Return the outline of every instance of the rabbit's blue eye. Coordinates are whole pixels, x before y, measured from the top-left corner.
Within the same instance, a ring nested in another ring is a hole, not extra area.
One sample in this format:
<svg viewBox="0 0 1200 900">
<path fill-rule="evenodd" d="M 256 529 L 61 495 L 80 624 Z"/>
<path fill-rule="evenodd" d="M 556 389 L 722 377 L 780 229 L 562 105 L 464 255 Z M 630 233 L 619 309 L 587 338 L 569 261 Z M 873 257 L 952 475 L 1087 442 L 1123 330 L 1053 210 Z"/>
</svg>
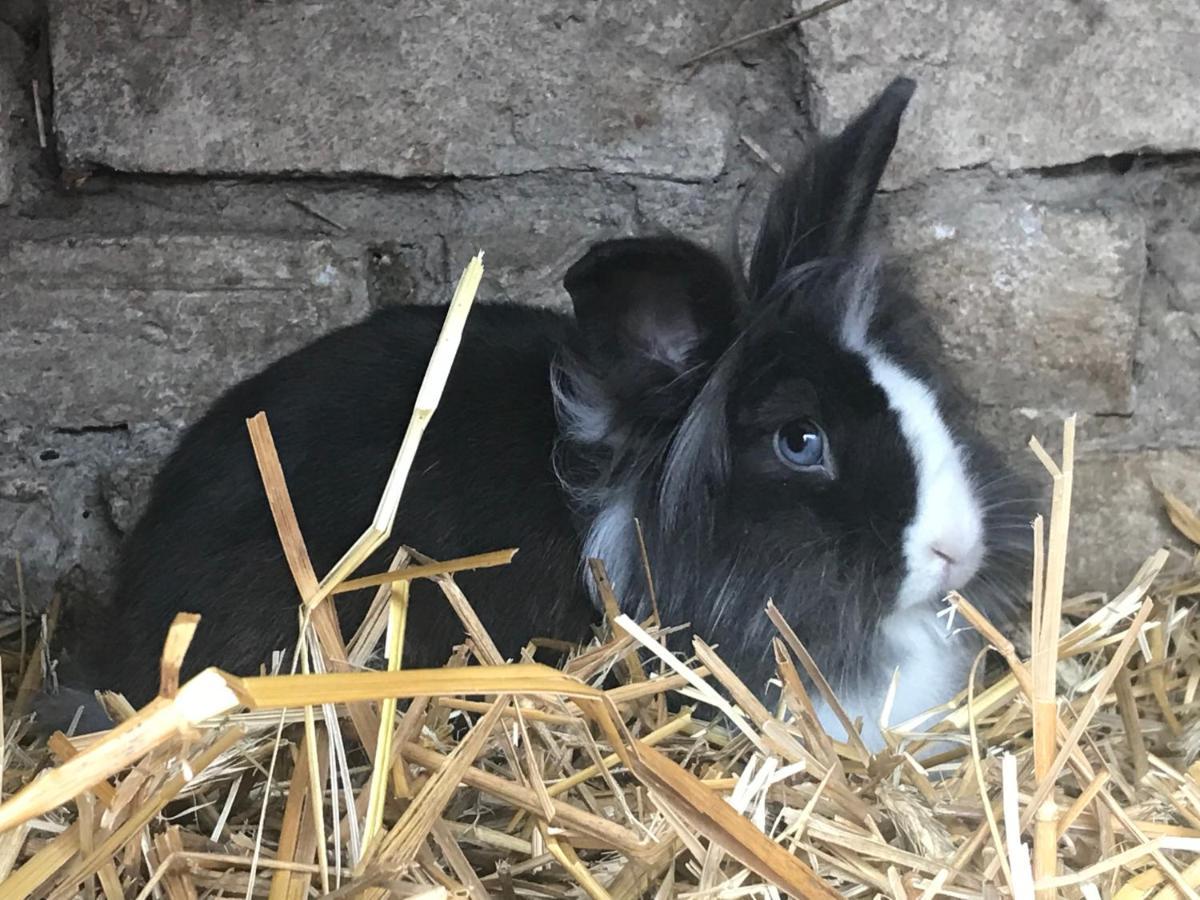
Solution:
<svg viewBox="0 0 1200 900">
<path fill-rule="evenodd" d="M 826 454 L 825 438 L 821 429 L 809 420 L 799 419 L 790 422 L 780 428 L 775 435 L 775 448 L 777 456 L 786 465 L 797 470 L 807 470 L 822 467 L 824 463 Z"/>
</svg>

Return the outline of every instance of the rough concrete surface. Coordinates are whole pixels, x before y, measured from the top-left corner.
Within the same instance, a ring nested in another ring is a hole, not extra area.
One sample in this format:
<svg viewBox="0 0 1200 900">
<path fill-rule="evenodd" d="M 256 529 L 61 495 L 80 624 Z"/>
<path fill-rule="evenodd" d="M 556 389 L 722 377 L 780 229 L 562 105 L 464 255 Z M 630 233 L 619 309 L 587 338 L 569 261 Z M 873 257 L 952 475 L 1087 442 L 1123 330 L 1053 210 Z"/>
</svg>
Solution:
<svg viewBox="0 0 1200 900">
<path fill-rule="evenodd" d="M 1058 413 L 1128 414 L 1132 409 L 1134 355 L 1145 260 L 1145 227 L 1136 209 L 1080 209 L 1046 203 L 1017 190 L 984 190 L 972 180 L 968 183 L 950 181 L 888 199 L 888 235 L 894 248 L 905 258 L 917 293 L 934 311 L 951 359 L 975 399 L 989 406 L 1023 407 Z"/>
<path fill-rule="evenodd" d="M 1068 558 L 1070 582 L 1077 590 L 1119 588 L 1127 584 L 1141 564 L 1160 547 L 1168 547 L 1183 557 L 1196 552 L 1170 523 L 1159 490 L 1169 491 L 1194 508 L 1200 508 L 1200 451 L 1185 451 L 1146 451 L 1082 456 L 1076 467 L 1076 498 L 1073 504 Z"/>
<path fill-rule="evenodd" d="M 1039 472 L 1024 444 L 1034 432 L 1053 448 L 1065 413 L 1080 414 L 1073 587 L 1115 589 L 1158 544 L 1174 539 L 1152 486 L 1156 480 L 1200 504 L 1200 211 L 1200 8 L 1192 1 L 1053 0 L 1033 6 L 970 0 L 855 0 L 794 30 L 755 40 L 691 68 L 679 63 L 706 48 L 775 23 L 793 8 L 785 2 L 647 0 L 612 5 L 528 0 L 398 4 L 375 0 L 252 3 L 23 0 L 0 12 L 0 115 L 0 605 L 17 603 L 13 558 L 20 556 L 28 601 L 41 607 L 56 589 L 102 592 L 118 541 L 139 513 L 151 475 L 180 430 L 223 388 L 311 338 L 385 304 L 442 302 L 468 257 L 482 247 L 489 266 L 480 297 L 567 308 L 561 274 L 593 239 L 669 228 L 724 248 L 735 233 L 746 249 L 774 169 L 798 151 L 817 123 L 833 129 L 898 72 L 916 76 L 920 87 L 902 130 L 880 217 L 916 290 L 931 306 L 960 381 L 979 405 L 982 425 L 1023 466 Z M 48 147 L 40 148 L 29 83 L 40 78 Z"/>
<path fill-rule="evenodd" d="M 367 311 L 363 258 L 328 241 L 302 241 L 249 237 L 178 236 L 19 242 L 0 248 L 0 281 L 7 285 L 0 348 L 10 374 L 0 385 L 0 416 L 57 427 L 94 428 L 158 419 L 177 423 L 196 413 L 223 389 L 298 346 L 309 336 L 361 318 Z"/>
<path fill-rule="evenodd" d="M 2 597 L 13 606 L 19 603 L 18 586 L 23 586 L 27 601 L 34 609 L 43 606 L 57 588 L 95 595 L 105 589 L 119 539 L 127 531 L 148 497 L 148 487 L 154 471 L 178 434 L 172 427 L 139 425 L 106 429 L 37 429 L 5 424 L 0 430 L 0 582 L 6 586 Z M 22 579 L 16 579 L 16 558 L 20 558 Z"/>
<path fill-rule="evenodd" d="M 917 78 L 919 86 L 889 181 L 893 186 L 940 171 L 986 165 L 1002 170 L 1066 165 L 1093 157 L 1142 151 L 1179 152 L 1200 147 L 1200 106 L 1195 103 L 1200 75 L 1200 6 L 1192 0 L 1156 0 L 1152 3 L 1130 3 L 1117 0 L 1047 0 L 1033 4 L 970 0 L 857 0 L 805 25 L 805 36 L 818 102 L 818 119 L 832 128 L 846 121 L 883 82 L 900 73 Z"/>
<path fill-rule="evenodd" d="M 463 184 L 458 191 L 457 225 L 447 237 L 448 260 L 452 270 L 458 271 L 477 250 L 484 249 L 489 264 L 488 277 L 478 293 L 481 300 L 504 299 L 562 309 L 569 309 L 569 300 L 560 283 L 565 269 L 585 252 L 590 242 L 629 233 L 634 229 L 634 191 L 627 186 L 579 183 L 568 186 L 533 177 L 522 184 L 511 185 L 490 181 Z"/>
<path fill-rule="evenodd" d="M 1135 433 L 1125 441 L 1126 445 L 1152 441 L 1158 445 L 1183 444 L 1200 447 L 1200 314 L 1169 309 L 1156 297 L 1148 296 L 1143 316 L 1140 353 L 1144 363 L 1138 390 L 1138 401 L 1133 421 Z"/>
<path fill-rule="evenodd" d="M 698 179 L 718 176 L 731 140 L 738 67 L 725 65 L 691 79 L 677 69 L 677 61 L 714 43 L 732 8 L 720 0 L 596 4 L 580 2 L 421 2 L 397 4 L 373 0 L 295 4 L 193 4 L 130 5 L 102 0 L 57 0 L 52 5 L 57 130 L 67 162 L 144 172 L 374 173 L 392 176 L 496 175 L 560 169 L 593 170 Z"/>
</svg>

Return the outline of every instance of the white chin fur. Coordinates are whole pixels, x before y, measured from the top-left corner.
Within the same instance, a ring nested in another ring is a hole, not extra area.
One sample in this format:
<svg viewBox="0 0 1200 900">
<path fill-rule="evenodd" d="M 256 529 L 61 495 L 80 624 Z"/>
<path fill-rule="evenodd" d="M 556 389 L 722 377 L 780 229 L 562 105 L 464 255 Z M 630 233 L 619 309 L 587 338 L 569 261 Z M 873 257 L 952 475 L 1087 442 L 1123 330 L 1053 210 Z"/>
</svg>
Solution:
<svg viewBox="0 0 1200 900">
<path fill-rule="evenodd" d="M 937 618 L 934 604 L 894 612 L 881 628 L 882 640 L 875 677 L 844 688 L 837 698 L 851 721 L 862 718 L 862 739 L 869 750 L 875 752 L 885 748 L 881 727 L 893 728 L 929 713 L 945 704 L 964 688 L 972 660 L 980 645 L 974 633 L 960 628 L 948 629 L 945 620 Z M 819 703 L 817 707 L 819 721 L 828 734 L 838 740 L 846 740 L 846 731 L 827 705 Z M 898 670 L 898 682 L 891 710 L 886 722 L 881 721 L 884 703 L 893 673 Z M 913 732 L 918 733 L 930 728 L 943 717 L 944 712 L 936 712 L 914 725 Z"/>
</svg>

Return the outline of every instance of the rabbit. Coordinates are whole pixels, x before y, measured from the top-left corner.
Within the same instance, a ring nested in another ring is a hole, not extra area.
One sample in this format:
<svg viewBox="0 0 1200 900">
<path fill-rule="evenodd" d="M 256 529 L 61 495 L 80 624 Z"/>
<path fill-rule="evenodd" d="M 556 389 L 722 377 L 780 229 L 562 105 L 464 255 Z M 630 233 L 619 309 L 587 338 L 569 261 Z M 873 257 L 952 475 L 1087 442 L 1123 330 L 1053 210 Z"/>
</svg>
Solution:
<svg viewBox="0 0 1200 900">
<path fill-rule="evenodd" d="M 417 455 L 392 538 L 362 569 L 383 569 L 402 541 L 442 559 L 516 545 L 512 565 L 455 576 L 505 656 L 514 659 L 532 634 L 583 642 L 601 609 L 585 561 L 602 559 L 623 610 L 639 620 L 653 609 L 647 567 L 664 624 L 690 624 L 755 692 L 769 699 L 775 668 L 765 604 L 771 599 L 801 638 L 871 749 L 884 746 L 879 720 L 894 671 L 900 672 L 890 722 L 899 722 L 946 701 L 962 688 L 980 639 L 938 616 L 946 592 L 961 588 L 998 624 L 1021 613 L 1028 556 L 1017 539 L 1033 513 L 1009 492 L 1015 477 L 947 401 L 926 318 L 873 248 L 868 215 L 916 83 L 898 77 L 838 134 L 820 138 L 781 179 L 769 201 L 748 269 L 683 237 L 661 234 L 600 241 L 568 269 L 563 282 L 575 316 L 498 302 L 472 311 L 444 396 Z M 156 478 L 149 505 L 124 546 L 114 592 L 106 607 L 74 610 L 56 649 L 61 694 L 44 700 L 45 715 L 59 722 L 85 704 L 89 725 L 101 722 L 91 691 L 119 690 L 136 705 L 153 698 L 163 634 L 178 610 L 203 615 L 183 676 L 210 665 L 248 674 L 296 640 L 296 597 L 246 434 L 245 419 L 266 410 L 314 567 L 326 572 L 372 518 L 445 310 L 398 306 L 328 335 L 231 389 L 184 435 Z M 404 665 L 441 666 L 463 632 L 433 585 L 414 583 Z M 365 591 L 335 599 L 343 630 L 356 628 L 371 597 Z M 824 702 L 818 716 L 834 738 L 847 735 Z"/>
</svg>

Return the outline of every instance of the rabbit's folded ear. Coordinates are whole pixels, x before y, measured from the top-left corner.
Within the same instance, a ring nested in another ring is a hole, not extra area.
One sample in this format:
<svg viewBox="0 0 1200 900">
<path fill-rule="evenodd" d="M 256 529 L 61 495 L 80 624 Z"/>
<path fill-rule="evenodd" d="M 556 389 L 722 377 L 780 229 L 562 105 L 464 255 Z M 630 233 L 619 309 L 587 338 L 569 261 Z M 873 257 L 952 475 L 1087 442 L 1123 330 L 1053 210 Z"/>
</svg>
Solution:
<svg viewBox="0 0 1200 900">
<path fill-rule="evenodd" d="M 731 340 L 737 311 L 735 278 L 727 265 L 712 253 L 692 242 L 672 237 L 618 239 L 597 244 L 565 273 L 564 285 L 572 299 L 577 322 L 594 360 L 618 366 L 658 364 L 674 374 L 718 357 Z"/>
<path fill-rule="evenodd" d="M 812 150 L 787 172 L 772 196 L 754 250 L 750 271 L 750 293 L 753 298 L 763 297 L 787 270 L 821 258 L 851 256 L 857 248 L 877 189 L 897 139 L 900 121 L 914 91 L 915 82 L 907 78 L 896 78 L 840 134 L 820 140 Z"/>
</svg>

